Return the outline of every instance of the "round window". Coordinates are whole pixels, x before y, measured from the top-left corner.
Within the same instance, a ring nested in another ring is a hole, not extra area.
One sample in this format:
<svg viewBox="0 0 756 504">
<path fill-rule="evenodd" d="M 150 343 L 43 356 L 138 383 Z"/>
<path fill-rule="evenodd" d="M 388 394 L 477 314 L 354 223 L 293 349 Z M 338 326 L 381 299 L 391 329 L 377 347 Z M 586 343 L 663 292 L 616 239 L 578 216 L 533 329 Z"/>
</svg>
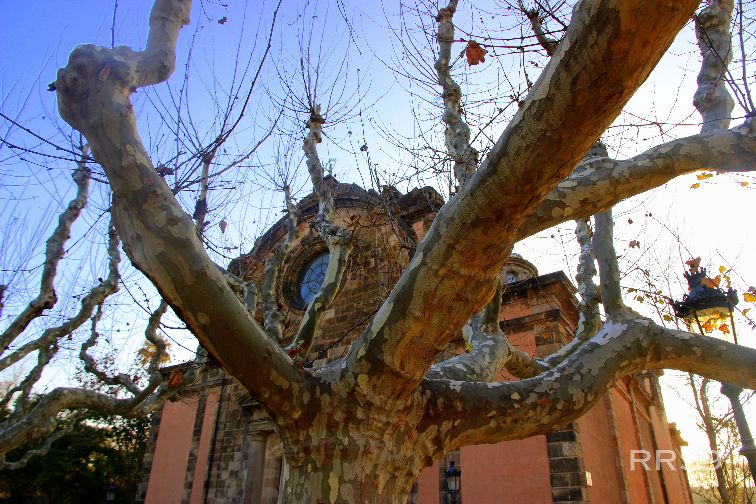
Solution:
<svg viewBox="0 0 756 504">
<path fill-rule="evenodd" d="M 328 265 L 329 255 L 327 252 L 314 257 L 302 271 L 299 282 L 298 291 L 300 299 L 306 307 L 312 300 L 319 291 L 323 283 Z"/>
</svg>

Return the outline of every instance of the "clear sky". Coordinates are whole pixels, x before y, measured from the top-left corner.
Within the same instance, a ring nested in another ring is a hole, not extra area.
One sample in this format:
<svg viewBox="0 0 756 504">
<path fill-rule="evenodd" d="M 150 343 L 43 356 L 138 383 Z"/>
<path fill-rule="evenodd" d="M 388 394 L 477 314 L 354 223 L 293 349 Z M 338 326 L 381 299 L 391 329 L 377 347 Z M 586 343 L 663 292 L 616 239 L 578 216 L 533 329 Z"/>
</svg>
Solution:
<svg viewBox="0 0 756 504">
<path fill-rule="evenodd" d="M 297 72 L 302 40 L 310 40 L 313 55 L 322 57 L 321 99 L 330 104 L 334 124 L 327 124 L 321 159 L 334 159 L 337 178 L 371 186 L 376 172 L 383 182 L 397 183 L 402 189 L 430 183 L 445 192 L 444 177 L 416 167 L 407 151 L 395 146 L 403 138 L 417 147 L 421 136 L 439 134 L 438 111 L 423 100 L 438 102 L 432 87 L 422 82 L 435 55 L 420 48 L 415 60 L 405 54 L 396 34 L 416 33 L 429 17 L 398 16 L 398 7 L 390 2 L 283 2 L 273 37 L 273 45 L 237 137 L 219 161 L 228 161 L 267 132 L 283 107 L 287 112 L 280 122 L 285 133 L 294 139 L 301 131 L 296 102 L 287 101 L 287 88 L 302 91 Z M 616 210 L 616 238 L 627 287 L 640 286 L 644 271 L 661 282 L 664 293 L 679 298 L 683 292 L 683 261 L 699 255 L 713 271 L 721 265 L 732 268 L 736 288 L 741 291 L 756 283 L 756 263 L 751 259 L 754 247 L 753 196 L 749 177 L 719 176 L 703 181 L 697 190 L 690 187 L 699 181 L 692 174 L 622 204 Z M 190 138 L 206 143 L 217 132 L 218 112 L 234 95 L 243 97 L 265 45 L 275 2 L 195 1 L 191 25 L 181 33 L 177 70 L 168 87 L 139 92 L 136 100 L 142 134 L 157 163 L 191 150 Z M 140 46 L 145 41 L 150 0 L 120 0 L 114 13 L 114 3 L 104 0 L 0 0 L 0 110 L 57 144 L 66 144 L 71 130 L 57 118 L 54 94 L 45 90 L 75 44 L 88 43 Z M 691 24 L 685 28 L 667 56 L 604 138 L 613 157 L 627 158 L 657 143 L 698 132 L 699 117 L 691 105 L 699 59 Z M 0 145 L 0 225 L 6 230 L 1 268 L 12 269 L 15 256 L 24 256 L 28 268 L 39 263 L 41 241 L 35 250 L 16 243 L 40 221 L 47 230 L 52 224 L 49 209 L 59 209 L 71 194 L 68 160 L 36 157 Z M 215 226 L 222 218 L 230 224 L 225 234 L 213 229 L 220 260 L 250 249 L 256 236 L 280 216 L 281 196 L 272 189 L 283 143 L 276 137 L 224 181 L 234 191 L 220 192 L 210 219 Z M 504 49 L 493 49 L 486 63 L 472 70 L 457 61 L 458 75 L 469 101 L 493 108 L 506 106 L 508 91 L 524 90 L 525 73 L 534 82 L 542 58 L 518 55 Z M 108 188 L 96 183 L 93 206 L 76 229 L 77 242 L 69 253 L 76 267 L 65 272 L 65 282 L 73 288 L 102 273 L 102 253 L 92 254 L 91 242 L 101 242 Z M 570 224 L 540 234 L 516 246 L 515 250 L 536 264 L 541 273 L 563 269 L 573 276 L 577 249 Z M 683 388 L 680 376 L 670 372 L 664 382 L 669 420 L 678 423 L 691 443 L 690 457 L 703 457 L 704 442 L 695 428 L 692 412 L 674 390 Z M 462 1 L 457 19 L 474 33 L 491 32 L 517 34 L 523 29 L 510 12 L 499 22 L 494 8 L 476 2 L 474 15 Z M 112 317 L 111 324 L 122 328 L 111 337 L 122 347 L 122 359 L 133 354 L 143 313 Z M 32 149 L 55 154 L 54 149 L 1 122 L 0 136 Z M 176 110 L 192 113 L 192 127 L 184 125 L 183 143 L 172 141 Z M 743 319 L 737 320 L 741 343 L 756 346 L 756 336 Z M 290 174 L 300 197 L 309 191 L 296 160 Z M 154 298 L 154 293 L 131 272 L 134 298 Z M 492 139 L 503 130 L 503 122 L 483 130 Z M 493 100 L 482 89 L 496 89 L 504 98 Z M 9 303 L 20 302 L 25 289 L 34 289 L 31 281 Z M 632 306 L 649 315 L 648 303 Z M 181 90 L 185 71 L 190 75 L 190 83 Z M 189 355 L 175 346 L 177 359 Z M 64 367 L 50 380 L 63 379 Z M 123 329 L 124 320 L 134 317 L 134 323 Z M 492 20 L 482 24 L 484 10 Z M 640 241 L 640 247 L 629 247 L 632 240 Z M 191 65 L 185 67 L 191 46 Z"/>
</svg>

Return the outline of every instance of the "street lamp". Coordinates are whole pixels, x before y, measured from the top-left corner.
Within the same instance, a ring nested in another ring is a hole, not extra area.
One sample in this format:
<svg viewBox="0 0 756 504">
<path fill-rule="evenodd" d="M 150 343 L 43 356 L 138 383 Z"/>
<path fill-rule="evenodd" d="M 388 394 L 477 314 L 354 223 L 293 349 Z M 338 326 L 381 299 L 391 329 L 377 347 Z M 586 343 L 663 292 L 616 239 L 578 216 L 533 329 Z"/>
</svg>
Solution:
<svg viewBox="0 0 756 504">
<path fill-rule="evenodd" d="M 451 500 L 451 504 L 456 504 L 460 489 L 461 470 L 455 467 L 455 463 L 453 460 L 449 462 L 449 467 L 445 474 L 448 492 Z"/>
<path fill-rule="evenodd" d="M 690 271 L 685 273 L 689 288 L 689 293 L 684 296 L 682 302 L 674 302 L 673 306 L 676 316 L 684 319 L 690 326 L 695 322 L 701 334 L 705 334 L 702 326 L 711 320 L 724 317 L 728 313 L 731 323 L 734 344 L 738 345 L 733 313 L 738 301 L 738 297 L 736 291 L 730 287 L 726 293 L 710 281 L 705 281 L 707 277 L 705 268 L 699 268 L 697 264 L 693 262 L 690 266 Z M 741 445 L 740 454 L 746 457 L 752 477 L 756 483 L 756 447 L 740 401 L 741 388 L 723 382 L 720 392 L 730 400 L 736 425 L 741 439 Z"/>
</svg>

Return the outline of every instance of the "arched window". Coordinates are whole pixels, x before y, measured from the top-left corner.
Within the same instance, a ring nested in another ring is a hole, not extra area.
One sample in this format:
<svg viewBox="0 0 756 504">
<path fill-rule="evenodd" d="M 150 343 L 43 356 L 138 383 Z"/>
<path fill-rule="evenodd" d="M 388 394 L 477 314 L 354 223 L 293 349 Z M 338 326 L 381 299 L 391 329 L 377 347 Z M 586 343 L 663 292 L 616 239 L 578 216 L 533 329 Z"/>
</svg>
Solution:
<svg viewBox="0 0 756 504">
<path fill-rule="evenodd" d="M 329 254 L 326 252 L 314 257 L 301 272 L 298 288 L 299 297 L 303 305 L 307 306 L 318 292 L 324 280 L 329 258 Z"/>
</svg>

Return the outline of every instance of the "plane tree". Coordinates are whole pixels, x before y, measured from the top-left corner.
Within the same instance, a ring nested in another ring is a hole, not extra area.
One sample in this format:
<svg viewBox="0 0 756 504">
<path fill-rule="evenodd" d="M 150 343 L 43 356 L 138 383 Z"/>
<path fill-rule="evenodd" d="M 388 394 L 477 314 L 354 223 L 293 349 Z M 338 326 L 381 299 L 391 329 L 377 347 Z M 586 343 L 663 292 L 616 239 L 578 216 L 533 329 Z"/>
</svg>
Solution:
<svg viewBox="0 0 756 504">
<path fill-rule="evenodd" d="M 311 347 L 322 314 L 332 301 L 350 253 L 350 232 L 335 221 L 333 200 L 318 153 L 327 119 L 314 100 L 308 101 L 304 155 L 319 208 L 313 224 L 331 252 L 323 286 L 307 308 L 293 344 L 282 349 L 280 318 L 274 301 L 276 271 L 290 241 L 285 239 L 267 263 L 266 281 L 256 287 L 230 275 L 210 259 L 193 218 L 185 212 L 151 160 L 139 134 L 131 96 L 137 90 L 165 82 L 175 70 L 177 40 L 191 13 L 191 0 L 156 0 L 149 21 L 149 36 L 143 51 L 87 45 L 76 47 L 54 83 L 61 117 L 85 138 L 112 191 L 111 218 L 127 257 L 150 281 L 213 358 L 255 396 L 278 427 L 290 469 L 285 492 L 291 502 L 398 502 L 405 498 L 422 468 L 460 446 L 523 438 L 547 432 L 582 415 L 620 377 L 641 370 L 671 368 L 754 389 L 756 351 L 712 338 L 661 326 L 629 309 L 622 300 L 610 207 L 624 199 L 659 186 L 677 176 L 704 168 L 726 172 L 752 170 L 756 139 L 752 117 L 730 128 L 732 102 L 721 80 L 728 62 L 732 1 L 711 1 L 697 17 L 705 28 L 698 34 L 704 58 L 696 101 L 705 126 L 701 133 L 658 145 L 631 159 L 612 160 L 597 141 L 659 61 L 698 6 L 698 1 L 586 0 L 578 2 L 559 41 L 542 29 L 537 15 L 528 15 L 540 44 L 552 56 L 511 120 L 482 160 L 470 143 L 470 130 L 461 112 L 461 88 L 449 73 L 457 0 L 451 0 L 436 15 L 438 52 L 435 68 L 444 105 L 445 141 L 458 186 L 455 195 L 443 206 L 387 298 L 343 358 L 315 369 L 300 366 Z M 578 279 L 582 296 L 580 325 L 574 342 L 540 361 L 513 348 L 497 326 L 498 276 L 515 243 L 553 225 L 578 218 L 577 233 L 582 248 Z M 434 361 L 465 327 L 473 351 L 438 364 Z M 96 407 L 89 397 L 47 398 L 47 409 Z M 503 367 L 522 379 L 510 382 L 491 382 Z M 297 213 L 287 194 L 289 222 L 295 224 Z M 263 321 L 254 319 L 256 299 L 260 299 Z M 601 282 L 592 285 L 596 263 Z M 37 436 L 52 427 L 35 425 Z M 595 304 L 599 298 L 604 310 L 600 318 Z M 6 447 L 14 445 L 0 433 Z"/>
</svg>

